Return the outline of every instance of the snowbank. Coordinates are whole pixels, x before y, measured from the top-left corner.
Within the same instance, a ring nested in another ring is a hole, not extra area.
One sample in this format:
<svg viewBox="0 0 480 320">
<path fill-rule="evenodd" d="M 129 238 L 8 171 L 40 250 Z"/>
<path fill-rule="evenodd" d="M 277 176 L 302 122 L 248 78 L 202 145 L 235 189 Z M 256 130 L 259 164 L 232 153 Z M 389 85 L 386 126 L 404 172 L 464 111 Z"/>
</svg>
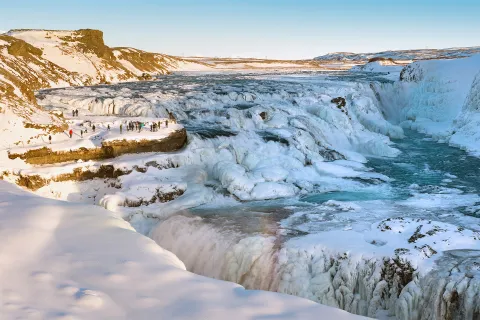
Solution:
<svg viewBox="0 0 480 320">
<path fill-rule="evenodd" d="M 480 113 L 479 109 L 480 99 L 480 54 L 468 58 L 445 60 L 433 60 L 416 62 L 406 67 L 401 74 L 402 81 L 392 85 L 387 89 L 382 90 L 381 96 L 395 105 L 400 112 L 400 119 L 402 127 L 411 128 L 430 135 L 440 142 L 447 142 L 454 146 L 459 147 L 475 155 L 480 155 Z"/>
<path fill-rule="evenodd" d="M 258 291 L 246 291 L 239 285 L 206 278 L 187 272 L 182 262 L 171 253 L 161 248 L 151 240 L 135 232 L 126 222 L 101 208 L 43 199 L 32 195 L 4 182 L 0 182 L 0 222 L 2 226 L 0 233 L 0 280 L 2 284 L 0 312 L 4 318 L 79 319 L 154 319 L 253 319 L 264 318 L 301 319 L 360 319 L 361 317 L 291 296 Z"/>
</svg>

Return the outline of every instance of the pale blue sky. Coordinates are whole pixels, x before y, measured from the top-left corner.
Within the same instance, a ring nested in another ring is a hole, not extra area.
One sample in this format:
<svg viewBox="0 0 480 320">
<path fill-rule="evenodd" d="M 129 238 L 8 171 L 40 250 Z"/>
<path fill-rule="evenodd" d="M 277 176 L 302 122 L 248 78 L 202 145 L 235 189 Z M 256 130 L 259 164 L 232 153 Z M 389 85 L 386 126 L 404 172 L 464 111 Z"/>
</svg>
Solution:
<svg viewBox="0 0 480 320">
<path fill-rule="evenodd" d="M 0 0 L 0 31 L 16 28 L 72 29 L 85 28 L 96 28 L 104 31 L 106 43 L 111 46 L 132 46 L 146 50 L 178 55 L 233 56 L 248 56 L 276 58 L 309 58 L 330 52 L 339 51 L 367 52 L 391 49 L 425 48 L 437 48 L 480 45 L 480 1 L 466 0 L 402 0 L 243 0 L 170 0 L 103 0 L 61 0 Z"/>
</svg>

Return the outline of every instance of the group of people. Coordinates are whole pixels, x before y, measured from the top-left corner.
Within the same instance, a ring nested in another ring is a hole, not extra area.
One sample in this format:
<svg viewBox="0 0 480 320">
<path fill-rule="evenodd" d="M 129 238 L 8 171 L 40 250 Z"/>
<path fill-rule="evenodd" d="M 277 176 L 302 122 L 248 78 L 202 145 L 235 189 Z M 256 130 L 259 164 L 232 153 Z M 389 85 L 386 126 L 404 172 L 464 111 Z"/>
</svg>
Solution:
<svg viewBox="0 0 480 320">
<path fill-rule="evenodd" d="M 144 127 L 144 123 L 137 121 L 131 121 L 127 123 L 127 131 L 132 131 L 136 130 L 140 132 L 143 127 Z"/>
<path fill-rule="evenodd" d="M 169 119 L 163 121 L 153 122 L 155 121 L 145 123 L 145 122 L 136 121 L 132 121 L 121 123 L 119 127 L 121 135 L 123 132 L 123 124 L 125 124 L 128 131 L 136 131 L 141 132 L 143 128 L 145 128 L 148 124 L 150 127 L 150 132 L 157 132 L 161 127 L 163 122 L 166 128 L 168 128 L 169 122 L 175 124 L 176 120 L 172 113 L 168 111 L 169 115 Z M 93 132 L 95 132 L 96 128 L 95 124 L 92 124 L 91 121 L 87 121 Z M 83 134 L 87 134 L 87 129 L 85 128 L 80 131 L 81 138 L 83 138 Z M 72 115 L 78 117 L 78 109 L 74 109 L 76 110 L 72 110 Z M 72 138 L 73 136 L 73 129 L 70 129 L 68 132 L 69 137 Z M 48 138 L 51 145 L 52 138 L 50 134 Z M 107 130 L 110 131 L 110 124 L 107 124 Z"/>
<path fill-rule="evenodd" d="M 160 129 L 163 122 L 162 121 L 145 123 L 144 122 L 136 121 L 131 121 L 127 123 L 127 131 L 137 131 L 139 132 L 149 124 L 150 126 L 150 131 L 153 132 L 157 132 L 159 128 Z M 165 124 L 165 128 L 168 128 L 169 120 L 165 120 L 164 122 Z M 120 132 L 122 132 L 122 125 L 120 125 Z"/>
</svg>

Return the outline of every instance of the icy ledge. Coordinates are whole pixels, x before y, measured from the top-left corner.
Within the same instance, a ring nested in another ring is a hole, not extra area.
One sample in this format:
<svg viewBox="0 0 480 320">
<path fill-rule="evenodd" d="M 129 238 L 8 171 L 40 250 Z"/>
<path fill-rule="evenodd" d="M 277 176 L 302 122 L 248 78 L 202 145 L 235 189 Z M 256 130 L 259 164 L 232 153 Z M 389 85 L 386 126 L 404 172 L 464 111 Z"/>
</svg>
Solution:
<svg viewBox="0 0 480 320">
<path fill-rule="evenodd" d="M 135 232 L 126 222 L 102 208 L 44 199 L 33 195 L 5 182 L 0 181 L 0 281 L 0 313 L 4 319 L 20 318 L 37 319 L 240 319 L 356 319 L 363 318 L 292 296 L 259 291 L 248 291 L 236 284 L 210 279 L 187 272 L 184 265 L 176 256 L 160 247 L 153 241 Z"/>
</svg>

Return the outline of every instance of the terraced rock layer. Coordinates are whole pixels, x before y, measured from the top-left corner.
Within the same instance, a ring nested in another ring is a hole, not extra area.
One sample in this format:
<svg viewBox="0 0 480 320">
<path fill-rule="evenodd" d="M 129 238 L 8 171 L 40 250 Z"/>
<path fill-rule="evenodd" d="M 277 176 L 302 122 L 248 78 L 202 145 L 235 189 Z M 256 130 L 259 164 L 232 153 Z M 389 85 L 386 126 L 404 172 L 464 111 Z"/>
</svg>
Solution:
<svg viewBox="0 0 480 320">
<path fill-rule="evenodd" d="M 52 164 L 64 162 L 83 160 L 81 161 L 111 159 L 125 154 L 155 152 L 172 152 L 181 149 L 185 144 L 187 140 L 187 133 L 185 129 L 181 129 L 172 133 L 167 137 L 160 140 L 140 140 L 136 141 L 124 140 L 119 140 L 103 142 L 101 147 L 89 149 L 85 148 L 80 148 L 76 150 L 62 151 L 53 151 L 49 148 L 45 147 L 38 149 L 30 150 L 22 154 L 9 154 L 9 158 L 13 160 L 19 158 L 30 164 L 39 165 Z"/>
</svg>

